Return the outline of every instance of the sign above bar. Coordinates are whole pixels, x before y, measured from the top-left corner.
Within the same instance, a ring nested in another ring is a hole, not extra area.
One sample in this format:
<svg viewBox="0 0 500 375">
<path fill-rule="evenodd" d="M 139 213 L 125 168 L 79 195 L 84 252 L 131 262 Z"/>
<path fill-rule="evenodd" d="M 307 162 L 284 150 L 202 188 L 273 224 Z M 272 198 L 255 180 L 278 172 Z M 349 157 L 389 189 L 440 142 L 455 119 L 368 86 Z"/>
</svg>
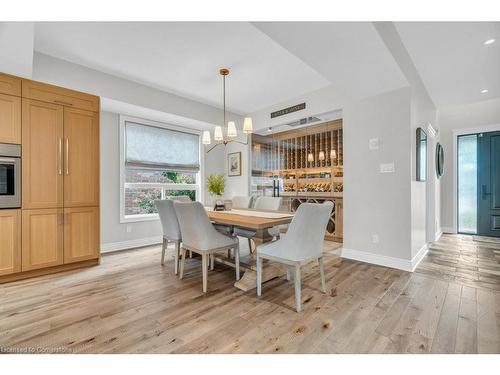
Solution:
<svg viewBox="0 0 500 375">
<path fill-rule="evenodd" d="M 273 118 L 288 114 L 294 112 L 302 110 L 306 108 L 306 103 L 303 103 L 296 105 L 283 109 L 273 112 L 270 115 L 271 118 Z"/>
</svg>

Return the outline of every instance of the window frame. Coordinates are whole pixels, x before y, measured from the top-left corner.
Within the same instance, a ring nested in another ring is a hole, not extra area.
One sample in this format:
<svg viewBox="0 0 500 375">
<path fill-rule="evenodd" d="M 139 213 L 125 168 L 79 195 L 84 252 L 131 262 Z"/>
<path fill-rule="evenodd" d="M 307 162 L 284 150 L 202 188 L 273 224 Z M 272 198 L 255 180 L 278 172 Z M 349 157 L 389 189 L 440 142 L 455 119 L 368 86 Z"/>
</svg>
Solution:
<svg viewBox="0 0 500 375">
<path fill-rule="evenodd" d="M 126 170 L 125 161 L 125 126 L 126 122 L 133 122 L 141 125 L 150 126 L 187 133 L 194 134 L 201 138 L 202 131 L 195 129 L 187 128 L 182 126 L 170 124 L 124 115 L 119 115 L 119 151 L 120 155 L 119 159 L 120 183 L 120 223 L 129 223 L 147 221 L 156 221 L 160 219 L 157 213 L 149 214 L 125 215 L 125 188 L 129 187 L 146 188 L 160 188 L 162 191 L 162 199 L 165 190 L 195 190 L 197 201 L 204 202 L 204 189 L 202 189 L 202 181 L 204 181 L 204 151 L 201 142 L 199 142 L 199 161 L 200 167 L 197 178 L 196 184 L 179 184 L 157 183 L 125 183 Z"/>
</svg>

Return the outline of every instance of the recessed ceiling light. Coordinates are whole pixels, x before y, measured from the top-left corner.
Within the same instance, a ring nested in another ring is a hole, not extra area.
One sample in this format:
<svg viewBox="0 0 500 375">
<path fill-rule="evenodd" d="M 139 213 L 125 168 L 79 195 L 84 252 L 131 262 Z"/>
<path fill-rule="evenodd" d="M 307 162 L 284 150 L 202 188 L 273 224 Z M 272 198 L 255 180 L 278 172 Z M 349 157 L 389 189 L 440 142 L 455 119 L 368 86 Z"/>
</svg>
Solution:
<svg viewBox="0 0 500 375">
<path fill-rule="evenodd" d="M 487 89 L 483 89 L 482 91 L 481 89 L 481 94 L 489 93 L 488 92 L 488 90 Z"/>
<path fill-rule="evenodd" d="M 487 45 L 493 44 L 496 40 L 497 39 L 489 39 L 485 41 L 484 44 Z"/>
<path fill-rule="evenodd" d="M 268 130 L 266 131 L 271 132 L 272 131 L 272 127 L 268 127 Z"/>
</svg>

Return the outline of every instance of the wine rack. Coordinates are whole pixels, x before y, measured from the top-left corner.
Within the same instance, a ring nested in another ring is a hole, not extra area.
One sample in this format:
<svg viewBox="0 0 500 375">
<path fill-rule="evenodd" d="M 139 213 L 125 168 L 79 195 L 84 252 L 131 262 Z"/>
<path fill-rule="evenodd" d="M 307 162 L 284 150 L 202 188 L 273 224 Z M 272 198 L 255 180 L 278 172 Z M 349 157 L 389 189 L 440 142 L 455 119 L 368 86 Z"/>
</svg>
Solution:
<svg viewBox="0 0 500 375">
<path fill-rule="evenodd" d="M 325 236 L 327 239 L 342 240 L 342 207 L 343 185 L 343 138 L 342 119 L 298 129 L 282 132 L 265 136 L 256 134 L 252 134 L 252 192 L 258 195 L 272 195 L 272 180 L 277 178 L 282 181 L 282 189 L 280 193 L 286 200 L 290 211 L 294 211 L 302 203 L 308 202 L 321 203 L 327 200 L 334 201 L 335 207 L 329 221 Z"/>
<path fill-rule="evenodd" d="M 268 136 L 256 135 L 252 136 L 252 176 L 257 177 L 279 178 L 283 179 L 283 195 L 326 195 L 334 197 L 341 197 L 343 190 L 343 140 L 342 119 L 302 129 L 283 132 Z"/>
</svg>

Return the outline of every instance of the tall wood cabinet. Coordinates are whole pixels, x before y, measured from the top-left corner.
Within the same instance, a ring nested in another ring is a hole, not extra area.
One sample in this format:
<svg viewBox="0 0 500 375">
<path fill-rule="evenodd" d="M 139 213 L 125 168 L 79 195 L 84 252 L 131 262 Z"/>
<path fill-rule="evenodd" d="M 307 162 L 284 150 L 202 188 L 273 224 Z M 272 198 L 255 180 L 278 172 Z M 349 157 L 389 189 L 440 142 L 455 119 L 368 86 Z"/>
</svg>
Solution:
<svg viewBox="0 0 500 375">
<path fill-rule="evenodd" d="M 22 210 L 0 210 L 0 282 L 42 273 L 48 273 L 97 263 L 100 256 L 99 209 L 99 97 L 55 86 L 18 78 L 0 73 L 0 143 L 19 143 L 22 149 Z"/>
</svg>

